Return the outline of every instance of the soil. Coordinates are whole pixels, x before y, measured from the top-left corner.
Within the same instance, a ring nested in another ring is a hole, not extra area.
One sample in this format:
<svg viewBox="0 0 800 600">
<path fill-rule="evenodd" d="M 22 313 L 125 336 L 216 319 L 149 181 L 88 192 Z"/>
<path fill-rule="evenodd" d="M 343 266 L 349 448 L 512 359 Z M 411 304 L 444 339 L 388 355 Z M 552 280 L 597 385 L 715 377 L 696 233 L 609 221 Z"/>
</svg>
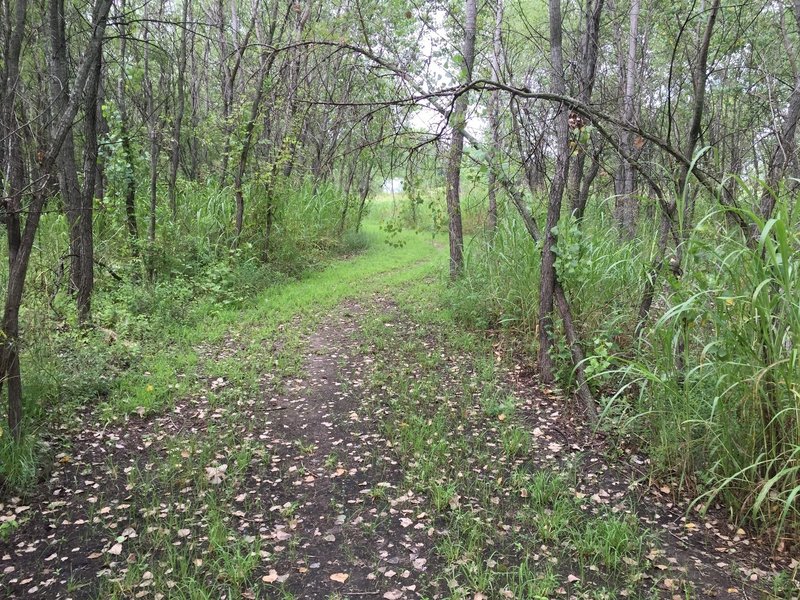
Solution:
<svg viewBox="0 0 800 600">
<path fill-rule="evenodd" d="M 373 358 L 360 353 L 357 337 L 360 322 L 367 311 L 395 311 L 388 301 L 347 303 L 323 319 L 319 327 L 301 336 L 305 350 L 301 376 L 278 381 L 265 371 L 254 395 L 233 395 L 224 373 L 215 373 L 215 363 L 254 351 L 233 335 L 217 346 L 204 348 L 205 388 L 178 401 L 167 413 L 153 417 L 133 417 L 114 426 L 105 426 L 92 411 L 80 416 L 81 424 L 69 435 L 71 447 L 54 449 L 54 461 L 41 484 L 29 496 L 0 499 L 0 514 L 22 523 L 0 545 L 0 598 L 92 598 L 102 594 L 104 580 L 118 580 L 137 560 L 158 566 L 159 551 L 138 546 L 131 533 L 148 526 L 136 504 L 141 500 L 125 475 L 133 469 L 151 473 L 173 456 L 177 443 L 215 434 L 215 422 L 232 432 L 233 443 L 226 442 L 213 458 L 215 465 L 233 463 L 231 456 L 245 444 L 265 448 L 259 459 L 250 460 L 232 485 L 224 522 L 247 539 L 260 540 L 260 560 L 242 597 L 278 597 L 286 591 L 301 599 L 358 598 L 432 598 L 444 594 L 431 583 L 438 564 L 432 548 L 440 531 L 425 511 L 423 499 L 403 490 L 404 472 L 381 436 L 377 417 L 365 409 L 365 379 Z M 676 572 L 693 581 L 700 598 L 758 598 L 759 582 L 790 559 L 771 560 L 771 551 L 712 511 L 707 516 L 689 512 L 668 488 L 651 483 L 645 475 L 647 459 L 623 448 L 618 462 L 607 459 L 612 441 L 592 436 L 579 415 L 569 414 L 562 395 L 537 384 L 534 374 L 519 365 L 507 374 L 507 383 L 521 401 L 521 420 L 547 450 L 535 459 L 537 469 L 579 457 L 583 466 L 578 489 L 601 506 L 633 502 L 643 524 L 661 532 L 663 554 L 651 557 L 655 579 L 663 571 Z M 190 509 L 180 508 L 213 491 L 213 483 L 199 490 L 184 481 L 158 488 L 164 517 Z M 177 534 L 175 544 L 197 542 L 197 556 L 207 538 L 205 517 L 199 514 L 190 534 Z M 145 585 L 130 591 L 130 597 L 158 597 Z M 673 591 L 662 585 L 660 595 L 672 599 Z M 227 404 L 218 400 L 222 392 L 235 399 Z M 113 552 L 116 540 L 122 538 L 122 552 Z"/>
</svg>

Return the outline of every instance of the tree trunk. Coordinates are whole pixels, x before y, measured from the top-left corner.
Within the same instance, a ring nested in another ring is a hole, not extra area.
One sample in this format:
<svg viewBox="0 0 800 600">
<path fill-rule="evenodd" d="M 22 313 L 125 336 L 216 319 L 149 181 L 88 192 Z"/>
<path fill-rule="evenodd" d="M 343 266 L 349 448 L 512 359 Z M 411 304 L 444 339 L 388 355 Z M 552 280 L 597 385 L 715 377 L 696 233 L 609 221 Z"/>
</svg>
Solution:
<svg viewBox="0 0 800 600">
<path fill-rule="evenodd" d="M 344 202 L 340 216 L 338 228 L 338 233 L 340 237 L 343 234 L 345 227 L 347 215 L 349 210 L 351 191 L 352 185 L 354 181 L 358 164 L 362 152 L 359 148 L 349 166 L 345 185 L 343 191 Z"/>
<path fill-rule="evenodd" d="M 249 27 L 242 42 L 236 50 L 236 59 L 232 68 L 228 68 L 227 57 L 227 42 L 225 36 L 225 23 L 222 0 L 218 3 L 219 23 L 219 40 L 220 52 L 222 56 L 220 77 L 222 84 L 222 113 L 224 142 L 220 179 L 220 186 L 224 186 L 227 178 L 228 164 L 232 145 L 231 138 L 233 129 L 229 120 L 233 99 L 233 91 L 244 54 L 249 45 L 249 41 L 255 27 L 260 8 L 260 1 L 258 0 L 253 4 L 253 10 Z M 277 12 L 277 1 L 273 6 L 271 18 L 273 22 Z"/>
<path fill-rule="evenodd" d="M 368 165 L 360 187 L 359 194 L 360 192 L 359 207 L 355 230 L 356 234 L 360 231 L 367 199 L 368 198 L 371 186 L 373 165 L 374 161 L 370 161 Z"/>
<path fill-rule="evenodd" d="M 569 146 L 568 111 L 564 105 L 559 105 L 554 119 L 555 131 L 555 170 L 550 190 L 546 224 L 543 233 L 541 268 L 539 317 L 539 341 L 538 360 L 541 379 L 546 383 L 554 382 L 554 374 L 552 354 L 553 341 L 552 332 L 553 324 L 552 315 L 556 282 L 555 261 L 556 257 L 555 250 L 557 238 L 554 230 L 560 218 L 562 199 L 567 177 L 567 170 L 569 155 Z M 549 0 L 549 14 L 553 93 L 565 96 L 566 88 L 563 69 L 562 42 L 562 20 L 560 0 Z"/>
<path fill-rule="evenodd" d="M 500 124 L 500 90 L 495 90 L 490 100 L 489 119 L 489 126 L 492 138 L 488 160 L 490 164 L 496 163 L 496 157 L 499 150 L 501 141 Z M 497 0 L 495 16 L 495 25 L 493 37 L 492 70 L 493 76 L 496 81 L 500 82 L 502 78 L 501 66 L 502 48 L 501 30 L 503 17 L 503 0 Z M 489 169 L 487 186 L 488 190 L 488 202 L 487 229 L 490 235 L 494 235 L 497 225 L 497 192 L 498 184 L 494 169 Z"/>
<path fill-rule="evenodd" d="M 131 248 L 131 252 L 134 257 L 139 257 L 139 239 L 135 205 L 136 187 L 135 164 L 131 145 L 130 128 L 127 107 L 127 99 L 125 87 L 125 74 L 127 47 L 127 33 L 123 18 L 120 25 L 120 59 L 121 65 L 120 74 L 117 82 L 118 104 L 120 115 L 120 134 L 123 157 L 126 165 L 126 170 L 124 180 L 124 199 L 126 222 Z M 120 14 L 125 14 L 125 0 L 121 0 L 119 10 Z"/>
<path fill-rule="evenodd" d="M 177 70 L 177 96 L 175 117 L 172 133 L 170 167 L 168 186 L 168 192 L 170 209 L 174 219 L 177 212 L 177 192 L 176 187 L 177 175 L 180 159 L 180 143 L 182 124 L 185 108 L 185 74 L 187 58 L 187 41 L 189 0 L 183 0 L 182 17 L 182 28 Z"/>
<path fill-rule="evenodd" d="M 582 38 L 581 51 L 581 64 L 579 70 L 579 87 L 577 99 L 586 104 L 590 104 L 595 83 L 596 69 L 599 51 L 600 22 L 604 5 L 604 0 L 586 0 L 585 27 Z M 586 148 L 581 148 L 575 155 L 569 170 L 570 181 L 568 194 L 572 201 L 571 210 L 576 220 L 580 221 L 583 217 L 588 199 L 590 187 L 599 170 L 599 152 L 593 152 L 591 166 L 589 172 L 585 174 Z"/>
<path fill-rule="evenodd" d="M 642 334 L 652 304 L 658 275 L 666 263 L 666 257 L 671 231 L 676 239 L 676 257 L 670 261 L 670 266 L 675 274 L 680 273 L 682 260 L 682 235 L 677 229 L 679 207 L 675 200 L 668 202 L 661 201 L 662 214 L 659 229 L 659 241 L 652 267 L 648 273 L 642 297 L 639 304 L 638 319 L 636 330 L 637 336 Z M 693 73 L 693 88 L 694 92 L 692 116 L 687 134 L 686 143 L 683 156 L 691 160 L 700 137 L 705 100 L 708 55 L 712 33 L 720 6 L 720 0 L 714 0 L 708 19 L 704 35 L 699 50 L 699 55 Z M 684 195 L 690 170 L 689 164 L 681 164 L 677 180 L 677 194 Z M 676 353 L 676 365 L 679 373 L 683 371 L 682 358 L 682 340 Z M 684 205 L 684 215 L 690 214 L 689 207 Z M 690 224 L 684 220 L 684 232 L 688 230 Z"/>
<path fill-rule="evenodd" d="M 9 429 L 16 440 L 22 436 L 22 386 L 19 361 L 19 314 L 29 262 L 41 214 L 46 202 L 46 183 L 36 189 L 28 206 L 24 229 L 21 228 L 20 215 L 22 208 L 21 203 L 24 186 L 24 158 L 15 121 L 16 87 L 19 75 L 20 48 L 25 24 L 27 0 L 18 0 L 15 8 L 13 28 L 9 23 L 9 49 L 5 57 L 6 93 L 3 115 L 4 134 L 9 140 L 9 152 L 5 158 L 10 167 L 8 226 L 9 270 L 2 322 L 3 349 L 0 359 L 0 375 L 8 384 L 8 413 Z M 93 11 L 93 29 L 91 41 L 85 51 L 75 79 L 74 90 L 83 90 L 96 64 L 112 0 L 98 0 Z M 76 93 L 57 116 L 49 148 L 41 160 L 41 172 L 47 176 L 55 164 L 64 142 L 72 126 L 80 104 L 80 97 Z"/>
<path fill-rule="evenodd" d="M 244 214 L 244 200 L 242 186 L 253 138 L 256 120 L 259 114 L 264 93 L 264 84 L 269 73 L 276 56 L 276 52 L 265 49 L 262 53 L 255 95 L 251 107 L 250 115 L 245 128 L 245 136 L 239 156 L 239 160 L 234 183 L 234 189 L 236 206 L 235 213 L 235 244 L 237 244 L 243 230 Z M 277 23 L 277 9 L 278 3 L 274 3 L 271 17 L 271 26 L 267 39 L 261 43 L 268 47 L 272 44 Z M 304 19 L 309 18 L 310 4 L 304 13 Z"/>
<path fill-rule="evenodd" d="M 452 113 L 450 117 L 451 135 L 451 145 L 448 159 L 446 175 L 447 185 L 446 198 L 449 221 L 450 274 L 451 280 L 459 277 L 463 269 L 463 234 L 460 204 L 460 171 L 463 152 L 465 123 L 468 104 L 468 97 L 466 92 L 455 99 Z M 471 82 L 475 51 L 477 9 L 476 0 L 465 0 L 464 41 L 462 55 L 465 71 L 465 82 Z"/>
<path fill-rule="evenodd" d="M 8 196 L 5 200 L 9 269 L 9 273 L 2 325 L 3 341 L 0 363 L 0 387 L 7 381 L 8 395 L 7 418 L 10 432 L 15 440 L 21 439 L 22 405 L 22 392 L 19 365 L 19 311 L 22 295 L 20 278 L 18 266 L 22 253 L 22 237 L 20 216 L 22 208 L 22 198 L 25 182 L 24 159 L 16 113 L 16 99 L 22 38 L 24 31 L 27 8 L 27 0 L 20 0 L 16 3 L 15 12 L 7 14 L 7 53 L 4 66 L 5 71 L 3 117 L 3 137 L 7 142 L 5 159 L 8 166 L 7 181 Z"/>
<path fill-rule="evenodd" d="M 635 236 L 638 212 L 637 207 L 637 201 L 634 194 L 635 180 L 635 170 L 629 160 L 622 158 L 617 179 L 617 186 L 616 217 L 619 229 L 624 238 L 631 239 Z M 627 60 L 625 71 L 625 85 L 623 99 L 623 122 L 631 128 L 634 124 L 634 96 L 636 81 L 636 62 L 638 43 L 638 22 L 640 11 L 640 0 L 632 0 L 630 11 L 630 24 Z M 628 128 L 624 128 L 621 135 L 620 145 L 628 157 L 633 155 L 632 134 Z"/>
<path fill-rule="evenodd" d="M 78 283 L 77 296 L 78 321 L 81 326 L 88 326 L 91 320 L 91 299 L 94 283 L 93 222 L 93 212 L 95 181 L 97 173 L 98 151 L 97 119 L 98 111 L 98 90 L 100 82 L 102 66 L 102 45 L 97 54 L 94 67 L 91 71 L 86 86 L 86 96 L 84 102 L 84 145 L 83 184 L 80 226 L 79 230 L 81 251 L 80 256 L 80 279 Z"/>
<path fill-rule="evenodd" d="M 796 134 L 798 123 L 800 119 L 800 73 L 795 73 L 795 84 L 789 99 L 785 118 L 781 129 L 777 136 L 777 142 L 770 156 L 766 180 L 766 188 L 761 197 L 759 210 L 761 218 L 767 221 L 771 216 L 774 209 L 779 191 L 780 182 L 793 160 L 796 160 Z M 794 14 L 797 30 L 800 35 L 800 0 L 794 0 L 793 5 Z M 755 230 L 751 233 L 755 239 L 761 232 Z"/>
<path fill-rule="evenodd" d="M 260 72 L 249 118 L 245 128 L 245 136 L 239 158 L 234 184 L 236 206 L 235 215 L 235 234 L 237 242 L 243 231 L 244 212 L 243 181 L 253 137 L 255 122 L 259 113 L 263 96 L 264 84 L 268 70 L 268 63 L 265 55 L 261 62 Z"/>
<path fill-rule="evenodd" d="M 148 134 L 150 145 L 149 160 L 150 158 L 149 197 L 148 242 L 151 254 L 156 240 L 156 225 L 158 162 L 160 151 L 158 140 L 158 129 L 154 107 L 154 95 L 150 71 L 150 62 L 149 27 L 145 23 L 144 30 L 144 68 L 143 89 L 145 97 L 145 104 L 148 117 Z M 147 23 L 149 16 L 145 8 L 145 22 Z"/>
<path fill-rule="evenodd" d="M 77 291 L 81 277 L 81 239 L 82 203 L 80 186 L 78 181 L 73 134 L 69 130 L 58 157 L 58 173 L 59 185 L 67 219 L 69 235 L 70 275 L 69 289 L 72 294 Z M 50 0 L 48 8 L 51 46 L 50 51 L 50 65 L 51 83 L 54 114 L 62 113 L 69 100 L 70 94 L 68 83 L 67 49 L 65 27 L 64 0 Z M 75 92 L 80 94 L 80 89 Z"/>
</svg>

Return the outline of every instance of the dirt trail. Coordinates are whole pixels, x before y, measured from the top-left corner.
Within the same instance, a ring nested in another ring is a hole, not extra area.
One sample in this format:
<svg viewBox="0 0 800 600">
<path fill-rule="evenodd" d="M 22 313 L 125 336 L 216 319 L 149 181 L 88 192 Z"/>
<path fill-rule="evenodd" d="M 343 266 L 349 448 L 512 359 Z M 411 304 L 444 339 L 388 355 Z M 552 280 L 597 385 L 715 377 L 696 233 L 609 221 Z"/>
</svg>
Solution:
<svg viewBox="0 0 800 600">
<path fill-rule="evenodd" d="M 363 370 L 365 358 L 358 355 L 358 344 L 353 338 L 363 309 L 359 304 L 349 303 L 328 318 L 307 340 L 308 353 L 304 368 L 305 377 L 291 382 L 285 409 L 277 412 L 272 425 L 274 434 L 285 441 L 275 459 L 295 477 L 272 500 L 279 505 L 295 503 L 297 507 L 285 530 L 300 540 L 298 558 L 278 565 L 296 571 L 285 583 L 298 598 L 327 599 L 338 593 L 347 598 L 361 596 L 416 597 L 418 575 L 427 570 L 428 549 L 419 531 L 403 526 L 407 515 L 416 516 L 415 499 L 399 492 L 403 476 L 396 462 L 386 457 L 384 440 L 363 410 Z M 344 585 L 332 580 L 338 575 L 347 575 Z M 308 568 L 296 572 L 302 563 Z"/>
<path fill-rule="evenodd" d="M 253 361 L 253 346 L 234 334 L 217 345 L 198 349 L 206 364 L 199 366 L 203 390 L 182 399 L 168 412 L 152 417 L 133 417 L 123 424 L 104 427 L 87 412 L 84 427 L 72 437 L 72 447 L 55 455 L 49 476 L 31 495 L 0 500 L 2 520 L 22 523 L 0 542 L 0 598 L 107 598 L 112 593 L 121 598 L 193 597 L 174 573 L 176 562 L 194 564 L 190 586 L 214 596 L 230 590 L 235 597 L 319 599 L 372 597 L 406 598 L 419 597 L 418 577 L 428 569 L 429 540 L 419 525 L 418 497 L 401 492 L 402 470 L 388 454 L 377 426 L 363 410 L 363 370 L 366 359 L 358 354 L 358 340 L 353 338 L 364 308 L 353 302 L 338 308 L 299 343 L 304 350 L 301 376 L 280 381 L 263 371 L 255 391 L 238 389 L 224 371 L 225 361 Z M 248 548 L 260 558 L 241 580 L 229 581 L 226 572 L 244 567 L 246 556 L 218 557 L 226 548 Z M 213 527 L 207 514 L 212 504 L 228 534 L 222 550 L 210 551 Z M 158 546 L 171 543 L 179 546 L 177 559 Z M 236 474 L 237 455 L 248 457 Z M 258 363 L 271 364 L 268 348 Z M 163 537 L 146 537 L 157 528 Z"/>
<path fill-rule="evenodd" d="M 46 481 L 29 497 L 0 500 L 0 514 L 7 523 L 13 519 L 22 524 L 0 543 L 0 598 L 142 598 L 207 597 L 276 598 L 320 600 L 372 597 L 392 600 L 446 597 L 447 576 L 433 549 L 446 533 L 447 503 L 441 516 L 430 516 L 429 500 L 409 491 L 403 466 L 382 432 L 383 409 L 376 410 L 375 395 L 393 395 L 370 382 L 375 360 L 408 361 L 391 346 L 383 357 L 361 351 L 374 340 L 365 339 L 363 324 L 377 315 L 391 316 L 384 324 L 389 332 L 411 324 L 388 300 L 374 299 L 345 303 L 300 337 L 301 372 L 280 381 L 265 367 L 251 388 L 226 379 L 225 360 L 269 365 L 276 347 L 243 342 L 241 332 L 201 351 L 207 360 L 198 367 L 202 390 L 183 398 L 166 413 L 105 428 L 89 413 L 69 452 L 57 453 Z M 467 413 L 466 434 L 453 432 L 449 442 L 467 434 L 495 454 L 487 464 L 475 464 L 475 484 L 504 480 L 504 464 L 554 472 L 567 463 L 581 462 L 573 494 L 587 499 L 588 513 L 634 512 L 643 526 L 661 533 L 660 550 L 649 554 L 641 575 L 655 598 L 681 598 L 678 580 L 688 580 L 696 598 L 763 598 L 744 579 L 762 580 L 772 568 L 759 546 L 721 520 L 684 517 L 684 505 L 675 505 L 668 492 L 652 487 L 635 467 L 641 457 L 628 453 L 618 465 L 607 462 L 607 448 L 580 426 L 580 415 L 569 415 L 564 398 L 537 385 L 534 375 L 521 366 L 507 365 L 502 390 L 514 396 L 519 409 L 515 420 L 530 433 L 531 446 L 509 462 L 498 442 L 497 419 L 482 416 L 479 386 L 468 387 L 472 357 L 456 355 L 445 359 L 440 368 L 443 385 L 455 388 Z M 501 532 L 484 563 L 501 563 L 505 545 L 533 553 L 543 570 L 553 564 L 543 546 L 524 546 L 526 531 L 516 520 L 528 496 L 511 487 L 490 500 L 501 508 L 493 527 Z M 466 516 L 486 514 L 479 501 L 465 495 L 458 510 Z M 563 573 L 566 582 L 553 597 L 575 598 L 604 597 L 572 594 L 572 573 Z M 433 332 L 419 332 L 422 347 L 444 357 Z M 285 325 L 296 336 L 300 321 Z M 469 388 L 477 394 L 472 400 L 461 393 Z M 510 598 L 500 593 L 473 598 Z M 394 345 L 401 346 L 404 332 L 398 332 Z"/>
</svg>

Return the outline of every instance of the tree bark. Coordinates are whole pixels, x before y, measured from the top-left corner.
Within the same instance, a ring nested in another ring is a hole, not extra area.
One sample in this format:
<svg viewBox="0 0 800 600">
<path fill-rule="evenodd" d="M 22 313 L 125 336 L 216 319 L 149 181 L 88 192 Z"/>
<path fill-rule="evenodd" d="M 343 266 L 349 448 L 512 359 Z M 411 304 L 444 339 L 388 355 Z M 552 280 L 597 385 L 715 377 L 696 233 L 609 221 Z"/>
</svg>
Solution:
<svg viewBox="0 0 800 600">
<path fill-rule="evenodd" d="M 604 5 L 604 0 L 586 0 L 585 19 L 585 27 L 582 38 L 581 51 L 581 64 L 579 70 L 579 88 L 577 98 L 585 104 L 590 104 L 595 84 L 596 69 L 599 52 L 600 22 Z M 569 167 L 570 181 L 568 195 L 571 199 L 571 208 L 573 216 L 579 221 L 583 218 L 589 194 L 590 187 L 599 170 L 599 151 L 593 153 L 589 171 L 585 174 L 586 148 L 579 148 Z"/>
<path fill-rule="evenodd" d="M 91 300 L 94 284 L 93 219 L 93 209 L 98 157 L 98 130 L 97 126 L 98 104 L 98 96 L 102 67 L 102 45 L 97 53 L 94 67 L 91 71 L 86 86 L 86 96 L 84 102 L 84 141 L 83 186 L 81 198 L 81 218 L 79 224 L 80 252 L 80 278 L 78 282 L 77 297 L 78 320 L 80 325 L 89 326 L 91 319 Z"/>
<path fill-rule="evenodd" d="M 69 289 L 71 293 L 76 293 L 82 276 L 80 270 L 83 262 L 81 258 L 82 245 L 81 241 L 82 203 L 80 186 L 78 181 L 73 132 L 69 130 L 57 159 L 59 185 L 68 223 L 70 266 Z M 69 100 L 70 94 L 68 82 L 68 61 L 65 29 L 64 0 L 50 0 L 48 8 L 50 33 L 50 72 L 54 114 L 61 114 Z M 80 90 L 76 90 L 76 94 L 80 94 Z"/>
<path fill-rule="evenodd" d="M 781 128 L 777 136 L 777 142 L 770 156 L 766 179 L 766 188 L 762 194 L 759 208 L 759 212 L 762 219 L 767 220 L 772 216 L 779 191 L 779 185 L 792 161 L 796 159 L 796 135 L 798 123 L 800 119 L 800 72 L 796 72 L 794 86 L 788 102 L 786 114 Z M 800 0 L 793 0 L 793 10 L 798 34 L 800 34 Z M 760 233 L 754 228 L 751 235 L 756 239 Z"/>
<path fill-rule="evenodd" d="M 0 375 L 8 384 L 8 415 L 9 429 L 16 440 L 22 436 L 22 386 L 19 361 L 19 314 L 29 262 L 42 211 L 47 200 L 46 191 L 48 187 L 45 182 L 35 189 L 27 210 L 27 216 L 23 230 L 20 220 L 21 203 L 24 186 L 24 158 L 15 125 L 16 86 L 19 75 L 20 48 L 26 18 L 27 0 L 17 0 L 13 27 L 9 26 L 10 34 L 9 51 L 5 59 L 6 91 L 3 130 L 10 141 L 10 152 L 5 156 L 11 171 L 8 225 L 9 271 L 2 321 L 3 346 L 0 361 Z M 83 90 L 96 64 L 112 0 L 98 0 L 93 11 L 93 28 L 91 40 L 84 52 L 82 61 L 78 68 L 73 89 Z M 63 111 L 57 116 L 49 147 L 41 161 L 40 169 L 46 178 L 57 161 L 58 156 L 80 106 L 80 93 L 71 96 Z"/>
<path fill-rule="evenodd" d="M 489 110 L 489 128 L 491 132 L 492 140 L 489 150 L 488 163 L 494 164 L 500 148 L 501 139 L 500 126 L 500 90 L 492 92 Z M 502 40 L 503 0 L 497 0 L 495 11 L 495 24 L 493 36 L 492 69 L 493 76 L 496 81 L 502 81 L 501 61 L 502 57 Z M 487 230 L 492 237 L 497 229 L 497 193 L 498 185 L 495 169 L 489 169 L 487 186 L 488 190 L 488 201 Z"/>
<path fill-rule="evenodd" d="M 8 38 L 4 69 L 3 135 L 8 173 L 7 182 L 8 196 L 5 201 L 9 270 L 2 326 L 3 337 L 2 354 L 0 358 L 0 389 L 6 381 L 8 392 L 7 417 L 9 429 L 14 439 L 19 440 L 22 434 L 22 389 L 19 364 L 19 311 L 27 262 L 23 248 L 20 215 L 22 208 L 22 197 L 25 186 L 24 158 L 16 114 L 16 96 L 19 74 L 20 55 L 27 10 L 27 0 L 18 0 L 14 12 L 6 15 L 9 21 L 7 25 Z M 26 267 L 21 273 L 19 267 L 23 262 Z"/>
<path fill-rule="evenodd" d="M 360 198 L 359 199 L 359 207 L 355 230 L 356 234 L 360 231 L 367 199 L 371 188 L 373 165 L 374 161 L 370 161 L 367 167 L 359 189 Z"/>
<path fill-rule="evenodd" d="M 150 53 L 148 15 L 147 8 L 145 8 L 144 43 L 144 69 L 143 88 L 145 99 L 146 112 L 148 116 L 148 136 L 150 145 L 149 158 L 150 167 L 149 188 L 148 242 L 151 255 L 155 244 L 157 220 L 156 216 L 157 202 L 158 160 L 160 152 L 158 129 L 154 107 L 154 95 L 151 78 L 150 67 Z"/>
<path fill-rule="evenodd" d="M 539 328 L 538 335 L 539 342 L 538 357 L 540 376 L 543 382 L 552 383 L 555 379 L 552 355 L 553 341 L 552 333 L 553 324 L 552 315 L 556 282 L 555 266 L 557 237 L 554 231 L 560 218 L 562 199 L 567 177 L 567 170 L 569 155 L 569 135 L 567 107 L 562 104 L 557 107 L 554 119 L 555 133 L 555 170 L 550 189 L 546 224 L 543 233 L 540 284 Z M 549 0 L 550 45 L 553 93 L 561 95 L 566 94 L 566 86 L 563 69 L 562 40 L 562 20 L 560 0 Z"/>
<path fill-rule="evenodd" d="M 690 171 L 690 164 L 700 136 L 705 103 L 706 84 L 708 76 L 707 67 L 709 49 L 714 26 L 720 7 L 720 0 L 715 0 L 712 5 L 699 51 L 697 62 L 693 70 L 693 84 L 694 94 L 692 112 L 683 155 L 690 162 L 682 162 L 679 168 L 676 193 L 687 197 L 683 207 L 684 215 L 690 215 L 688 194 L 685 193 Z M 639 306 L 636 330 L 637 337 L 642 334 L 653 301 L 658 275 L 666 263 L 666 257 L 671 231 L 676 239 L 676 256 L 669 263 L 674 273 L 680 273 L 682 260 L 682 242 L 690 225 L 684 218 L 684 234 L 678 231 L 677 223 L 679 219 L 677 201 L 661 202 L 661 218 L 659 228 L 659 240 L 652 266 L 647 275 L 647 279 Z M 679 372 L 683 370 L 680 347 L 676 353 L 676 365 Z"/>
<path fill-rule="evenodd" d="M 624 157 L 621 162 L 617 182 L 617 188 L 616 217 L 619 229 L 624 238 L 631 239 L 635 236 L 638 216 L 637 201 L 634 195 L 635 181 L 635 173 L 633 165 Z M 630 11 L 630 23 L 627 60 L 625 70 L 625 85 L 623 99 L 623 122 L 630 127 L 634 125 L 634 95 L 636 83 L 636 61 L 638 49 L 638 23 L 640 11 L 640 0 L 632 0 Z M 620 145 L 628 156 L 633 156 L 632 134 L 629 128 L 623 128 L 621 136 Z"/>
<path fill-rule="evenodd" d="M 168 184 L 168 193 L 170 209 L 174 219 L 177 212 L 177 192 L 176 188 L 177 176 L 180 160 L 180 144 L 182 124 L 185 108 L 185 75 L 187 59 L 187 41 L 189 0 L 183 0 L 182 15 L 182 28 L 179 51 L 177 81 L 177 95 L 175 116 L 173 127 L 171 145 L 170 170 Z"/>
<path fill-rule="evenodd" d="M 243 230 L 244 222 L 244 209 L 243 182 L 254 134 L 256 120 L 260 112 L 264 91 L 264 85 L 277 53 L 266 48 L 261 55 L 258 79 L 249 117 L 245 129 L 245 135 L 240 154 L 234 184 L 234 189 L 236 206 L 235 213 L 235 243 L 237 244 Z M 277 24 L 277 2 L 273 6 L 272 20 L 268 37 L 264 43 L 267 48 L 271 46 Z M 306 20 L 310 12 L 310 4 L 303 14 Z"/>
<path fill-rule="evenodd" d="M 127 96 L 125 87 L 125 71 L 127 56 L 127 32 L 123 17 L 120 26 L 120 57 L 121 67 L 117 85 L 117 100 L 120 117 L 120 133 L 122 152 L 126 167 L 124 182 L 124 203 L 126 222 L 131 248 L 131 252 L 134 257 L 139 257 L 139 237 L 136 216 L 136 185 L 135 166 L 131 142 L 130 127 L 127 105 Z M 125 11 L 125 0 L 120 0 L 119 10 L 122 15 Z"/>
<path fill-rule="evenodd" d="M 446 198 L 449 221 L 450 274 L 451 279 L 459 278 L 463 270 L 463 230 L 460 203 L 460 173 L 464 141 L 464 132 L 468 102 L 468 97 L 466 92 L 456 98 L 450 119 L 451 135 L 451 144 L 448 159 L 446 174 L 447 185 Z M 462 53 L 464 68 L 464 82 L 471 81 L 474 61 L 477 12 L 476 0 L 465 0 L 465 9 L 464 38 Z"/>
<path fill-rule="evenodd" d="M 225 29 L 224 0 L 219 0 L 217 6 L 218 20 L 218 42 L 221 59 L 220 78 L 221 82 L 223 133 L 225 140 L 222 156 L 222 161 L 220 177 L 220 186 L 224 186 L 226 182 L 228 173 L 228 165 L 232 144 L 231 139 L 233 128 L 229 121 L 233 103 L 234 89 L 244 54 L 249 45 L 249 41 L 256 24 L 256 19 L 260 9 L 260 2 L 256 1 L 253 5 L 253 10 L 250 25 L 241 44 L 236 48 L 234 66 L 229 68 L 227 58 L 229 54 Z M 277 7 L 277 3 L 273 3 L 273 15 Z"/>
</svg>

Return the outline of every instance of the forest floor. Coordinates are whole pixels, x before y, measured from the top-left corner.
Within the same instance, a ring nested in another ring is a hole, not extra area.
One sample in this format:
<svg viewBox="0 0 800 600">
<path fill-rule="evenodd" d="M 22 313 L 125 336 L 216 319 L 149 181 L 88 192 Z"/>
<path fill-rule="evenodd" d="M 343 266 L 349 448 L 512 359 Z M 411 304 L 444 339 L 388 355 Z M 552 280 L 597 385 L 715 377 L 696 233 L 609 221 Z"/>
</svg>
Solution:
<svg viewBox="0 0 800 600">
<path fill-rule="evenodd" d="M 666 487 L 647 478 L 647 458 L 593 433 L 561 392 L 541 385 L 523 353 L 506 341 L 459 328 L 440 301 L 445 247 L 429 238 L 408 234 L 405 247 L 382 247 L 266 293 L 256 308 L 228 315 L 186 339 L 191 348 L 165 346 L 158 361 L 184 356 L 171 384 L 145 372 L 138 393 L 114 399 L 75 415 L 54 442 L 53 462 L 40 485 L 27 496 L 0 499 L 0 598 L 239 598 L 356 599 L 721 598 L 792 598 L 797 564 L 770 558 L 771 550 L 712 511 L 703 517 Z"/>
</svg>

